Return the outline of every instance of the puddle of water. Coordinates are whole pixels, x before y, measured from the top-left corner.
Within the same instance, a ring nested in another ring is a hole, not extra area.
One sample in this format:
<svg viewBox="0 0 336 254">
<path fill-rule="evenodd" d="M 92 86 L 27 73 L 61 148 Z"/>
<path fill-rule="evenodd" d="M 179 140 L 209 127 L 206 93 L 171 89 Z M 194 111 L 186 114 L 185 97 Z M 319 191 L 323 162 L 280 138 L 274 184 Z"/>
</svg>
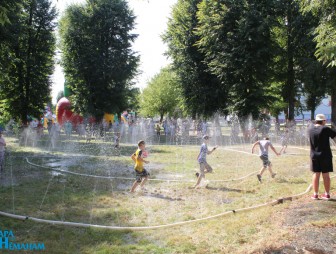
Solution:
<svg viewBox="0 0 336 254">
<path fill-rule="evenodd" d="M 50 173 L 54 176 L 64 176 L 64 174 L 56 171 L 53 171 Z"/>
</svg>

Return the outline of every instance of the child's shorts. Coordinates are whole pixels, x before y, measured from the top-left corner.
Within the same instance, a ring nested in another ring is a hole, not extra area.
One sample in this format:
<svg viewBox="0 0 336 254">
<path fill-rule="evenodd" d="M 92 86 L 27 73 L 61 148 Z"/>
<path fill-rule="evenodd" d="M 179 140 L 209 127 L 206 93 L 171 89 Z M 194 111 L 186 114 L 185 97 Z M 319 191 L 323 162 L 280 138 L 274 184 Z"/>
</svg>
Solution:
<svg viewBox="0 0 336 254">
<path fill-rule="evenodd" d="M 264 168 L 265 167 L 272 165 L 271 164 L 271 163 L 268 158 L 268 155 L 261 155 L 260 158 L 262 160 Z"/>
<path fill-rule="evenodd" d="M 136 180 L 137 182 L 141 182 L 143 178 L 144 178 L 150 175 L 146 170 L 147 169 L 143 169 L 143 171 L 141 172 L 135 171 L 136 173 Z"/>
<path fill-rule="evenodd" d="M 206 162 L 202 162 L 198 164 L 200 164 L 200 172 L 203 177 L 205 174 L 205 168 L 209 174 L 210 173 L 213 171 L 213 170 L 210 165 Z"/>
</svg>

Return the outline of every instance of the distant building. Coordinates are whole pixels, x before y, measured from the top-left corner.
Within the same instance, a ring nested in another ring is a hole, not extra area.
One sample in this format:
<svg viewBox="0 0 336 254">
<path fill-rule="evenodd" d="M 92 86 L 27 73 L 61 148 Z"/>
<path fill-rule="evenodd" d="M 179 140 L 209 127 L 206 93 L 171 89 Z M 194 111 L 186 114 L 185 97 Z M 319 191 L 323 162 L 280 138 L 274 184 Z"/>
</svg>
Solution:
<svg viewBox="0 0 336 254">
<path fill-rule="evenodd" d="M 330 122 L 331 118 L 331 113 L 330 98 L 329 96 L 325 98 L 324 98 L 321 103 L 316 109 L 315 111 L 315 115 L 318 114 L 324 114 L 326 117 L 328 122 Z M 295 120 L 300 121 L 304 121 L 311 120 L 311 112 L 309 111 L 303 111 L 301 115 L 301 112 L 300 114 L 295 116 Z M 284 122 L 285 118 L 284 112 L 279 115 L 279 118 L 280 122 Z M 303 105 L 305 105 L 305 98 L 303 97 L 302 96 L 300 100 Z"/>
</svg>

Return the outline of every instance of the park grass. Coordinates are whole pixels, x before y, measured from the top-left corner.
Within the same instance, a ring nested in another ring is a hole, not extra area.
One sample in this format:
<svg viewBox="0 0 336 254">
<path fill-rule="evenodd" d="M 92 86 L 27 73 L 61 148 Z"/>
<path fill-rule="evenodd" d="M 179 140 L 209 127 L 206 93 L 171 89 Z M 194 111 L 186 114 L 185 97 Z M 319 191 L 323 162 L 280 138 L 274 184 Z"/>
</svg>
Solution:
<svg viewBox="0 0 336 254">
<path fill-rule="evenodd" d="M 263 203 L 304 192 L 310 183 L 308 151 L 289 147 L 286 155 L 279 157 L 271 156 L 274 170 L 277 174 L 276 178 L 272 178 L 265 172 L 262 185 L 258 183 L 255 175 L 239 181 L 221 182 L 211 182 L 211 180 L 226 180 L 239 178 L 259 170 L 261 165 L 260 159 L 250 153 L 251 146 L 246 144 L 229 147 L 237 152 L 221 147 L 208 157 L 208 162 L 214 167 L 214 173 L 205 175 L 209 182 L 207 188 L 195 190 L 191 188 L 196 180 L 195 173 L 198 168 L 196 157 L 199 151 L 199 146 L 147 146 L 150 152 L 148 168 L 151 172 L 151 179 L 185 179 L 191 182 L 151 181 L 147 184 L 148 193 L 137 193 L 131 196 L 128 192 L 132 182 L 127 180 L 90 178 L 65 174 L 55 174 L 51 170 L 28 165 L 25 160 L 26 155 L 34 164 L 47 165 L 49 159 L 44 156 L 54 156 L 59 161 L 70 159 L 69 171 L 98 175 L 132 177 L 132 163 L 129 156 L 137 147 L 122 144 L 121 156 L 113 156 L 112 145 L 106 142 L 95 141 L 90 144 L 74 141 L 64 141 L 55 149 L 49 150 L 44 147 L 19 147 L 14 139 L 8 139 L 10 150 L 6 162 L 6 170 L 0 191 L 0 203 L 1 211 L 46 219 L 116 226 L 154 226 L 202 218 Z M 286 203 L 241 213 L 232 214 L 214 219 L 169 228 L 135 232 L 56 226 L 16 220 L 0 217 L 0 227 L 13 230 L 18 242 L 44 242 L 48 253 L 251 253 L 261 247 L 289 237 L 288 232 L 280 228 L 274 228 L 277 210 L 287 208 Z M 335 221 L 329 220 L 317 223 L 335 225 Z"/>
</svg>

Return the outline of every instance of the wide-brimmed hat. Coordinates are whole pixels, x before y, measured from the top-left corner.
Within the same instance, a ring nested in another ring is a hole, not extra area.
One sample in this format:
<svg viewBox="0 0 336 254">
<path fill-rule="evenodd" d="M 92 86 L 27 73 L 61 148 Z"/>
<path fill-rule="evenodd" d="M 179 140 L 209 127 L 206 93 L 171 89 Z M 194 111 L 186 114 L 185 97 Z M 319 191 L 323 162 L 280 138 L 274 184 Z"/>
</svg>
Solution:
<svg viewBox="0 0 336 254">
<path fill-rule="evenodd" d="M 208 135 L 204 135 L 203 138 L 203 139 L 207 139 L 206 140 L 210 138 Z"/>
<path fill-rule="evenodd" d="M 316 121 L 326 121 L 326 118 L 324 114 L 317 114 L 315 118 Z"/>
</svg>

